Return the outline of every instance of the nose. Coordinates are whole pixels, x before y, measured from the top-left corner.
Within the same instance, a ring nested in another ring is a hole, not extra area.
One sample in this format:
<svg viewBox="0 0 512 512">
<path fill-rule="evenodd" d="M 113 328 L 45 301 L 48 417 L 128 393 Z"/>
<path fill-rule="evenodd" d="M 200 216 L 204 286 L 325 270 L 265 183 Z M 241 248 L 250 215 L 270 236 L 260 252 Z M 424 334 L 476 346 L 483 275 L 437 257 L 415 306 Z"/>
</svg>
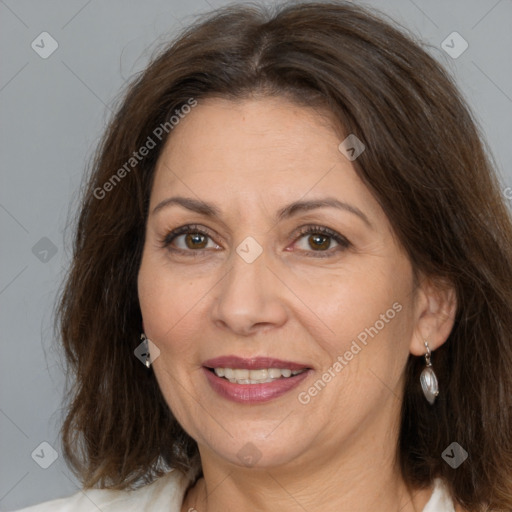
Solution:
<svg viewBox="0 0 512 512">
<path fill-rule="evenodd" d="M 228 330 L 239 336 L 249 336 L 261 331 L 280 327 L 286 323 L 288 316 L 288 311 L 285 304 L 285 299 L 282 295 L 286 288 L 267 266 L 264 254 L 251 263 L 245 261 L 237 254 L 233 254 L 233 266 L 216 288 L 217 292 L 212 305 L 212 319 L 216 326 L 224 330 Z"/>
</svg>

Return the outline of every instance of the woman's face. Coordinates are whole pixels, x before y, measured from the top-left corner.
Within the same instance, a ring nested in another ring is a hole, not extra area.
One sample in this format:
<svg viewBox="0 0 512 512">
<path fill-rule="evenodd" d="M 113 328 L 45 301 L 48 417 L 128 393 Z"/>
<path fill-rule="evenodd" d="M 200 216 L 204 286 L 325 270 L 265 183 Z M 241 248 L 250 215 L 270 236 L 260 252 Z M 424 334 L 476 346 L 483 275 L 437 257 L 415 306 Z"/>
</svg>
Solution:
<svg viewBox="0 0 512 512">
<path fill-rule="evenodd" d="M 338 146 L 342 141 L 325 116 L 281 98 L 263 98 L 235 102 L 218 99 L 203 100 L 175 127 L 158 163 L 151 196 L 143 257 L 137 281 L 145 333 L 161 352 L 152 365 L 163 395 L 180 424 L 199 444 L 202 455 L 238 465 L 273 466 L 304 463 L 311 469 L 336 454 L 356 449 L 361 443 L 379 450 L 383 440 L 395 439 L 402 394 L 403 370 L 418 326 L 411 264 L 393 236 L 389 221 Z"/>
</svg>

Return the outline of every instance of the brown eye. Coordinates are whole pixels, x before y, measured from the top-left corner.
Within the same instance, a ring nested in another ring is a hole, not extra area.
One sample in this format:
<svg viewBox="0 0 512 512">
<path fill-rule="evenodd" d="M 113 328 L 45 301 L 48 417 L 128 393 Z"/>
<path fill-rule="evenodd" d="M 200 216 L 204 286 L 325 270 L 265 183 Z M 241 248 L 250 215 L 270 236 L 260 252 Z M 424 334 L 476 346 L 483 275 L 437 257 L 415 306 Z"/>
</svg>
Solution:
<svg viewBox="0 0 512 512">
<path fill-rule="evenodd" d="M 198 254 L 212 249 L 217 250 L 222 249 L 219 245 L 215 243 L 210 235 L 200 227 L 189 225 L 182 226 L 168 233 L 161 241 L 161 246 L 172 251 L 178 251 L 191 253 L 195 252 Z"/>
<path fill-rule="evenodd" d="M 306 255 L 312 256 L 323 257 L 334 256 L 338 253 L 351 247 L 351 243 L 342 235 L 324 226 L 304 226 L 300 229 L 298 238 L 295 239 L 294 247 Z"/>
<path fill-rule="evenodd" d="M 319 250 L 321 251 L 329 249 L 331 244 L 331 237 L 326 235 L 318 234 L 313 234 L 308 237 L 308 243 L 312 250 Z"/>
<path fill-rule="evenodd" d="M 185 236 L 185 243 L 188 249 L 202 249 L 206 247 L 208 242 L 208 237 L 200 233 L 190 233 Z"/>
</svg>

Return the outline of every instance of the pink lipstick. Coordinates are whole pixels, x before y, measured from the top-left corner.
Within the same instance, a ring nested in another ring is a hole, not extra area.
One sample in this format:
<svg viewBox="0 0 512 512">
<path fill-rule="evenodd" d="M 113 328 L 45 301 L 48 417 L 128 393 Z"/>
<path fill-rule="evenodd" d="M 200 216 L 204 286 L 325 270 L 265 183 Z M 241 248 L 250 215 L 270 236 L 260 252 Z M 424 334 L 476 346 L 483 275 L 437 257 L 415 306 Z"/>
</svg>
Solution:
<svg viewBox="0 0 512 512">
<path fill-rule="evenodd" d="M 203 370 L 206 377 L 213 390 L 223 397 L 239 403 L 259 403 L 268 401 L 279 397 L 298 386 L 309 374 L 313 370 L 305 364 L 266 357 L 259 357 L 243 358 L 236 356 L 223 356 L 208 360 L 203 363 Z"/>
</svg>

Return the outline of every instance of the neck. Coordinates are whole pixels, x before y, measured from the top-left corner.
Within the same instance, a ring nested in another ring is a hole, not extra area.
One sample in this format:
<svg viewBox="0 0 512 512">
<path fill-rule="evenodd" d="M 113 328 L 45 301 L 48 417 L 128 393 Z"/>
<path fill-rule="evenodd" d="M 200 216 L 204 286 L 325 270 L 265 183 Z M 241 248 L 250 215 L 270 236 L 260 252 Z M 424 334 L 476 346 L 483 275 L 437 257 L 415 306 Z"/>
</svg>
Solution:
<svg viewBox="0 0 512 512">
<path fill-rule="evenodd" d="M 219 458 L 205 447 L 201 449 L 203 476 L 187 495 L 182 510 L 187 512 L 191 509 L 200 512 L 217 512 L 234 509 L 240 512 L 264 512 L 271 511 L 290 512 L 300 510 L 311 512 L 366 512 L 373 509 L 382 512 L 421 512 L 431 495 L 432 489 L 409 490 L 400 475 L 395 458 L 396 436 L 374 437 L 373 441 L 358 440 L 356 433 L 353 439 L 348 439 L 344 446 L 325 450 L 324 456 L 305 459 L 289 464 L 264 468 L 242 468 Z"/>
</svg>

